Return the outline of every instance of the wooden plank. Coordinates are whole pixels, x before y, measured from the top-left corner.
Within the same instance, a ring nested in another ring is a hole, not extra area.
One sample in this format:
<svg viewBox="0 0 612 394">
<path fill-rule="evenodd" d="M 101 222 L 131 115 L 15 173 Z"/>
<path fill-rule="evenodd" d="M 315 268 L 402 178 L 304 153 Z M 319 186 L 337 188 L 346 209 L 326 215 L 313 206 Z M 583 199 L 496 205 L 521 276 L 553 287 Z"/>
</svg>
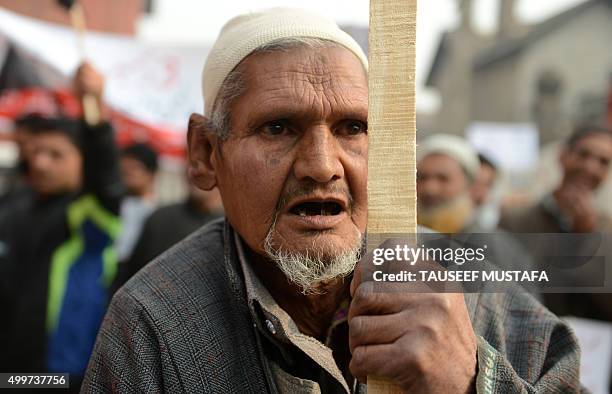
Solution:
<svg viewBox="0 0 612 394">
<path fill-rule="evenodd" d="M 416 119 L 415 96 L 416 20 L 417 0 L 370 0 L 369 58 L 369 105 L 368 128 L 369 139 L 368 180 L 368 235 L 397 234 L 416 234 Z M 384 394 L 401 393 L 400 389 L 386 381 L 373 377 L 368 377 L 368 394 Z"/>
<path fill-rule="evenodd" d="M 415 84 L 416 10 L 416 0 L 371 0 L 370 6 L 369 61 L 369 106 L 368 129 L 369 140 L 368 189 L 368 233 L 416 233 L 416 142 Z"/>
</svg>

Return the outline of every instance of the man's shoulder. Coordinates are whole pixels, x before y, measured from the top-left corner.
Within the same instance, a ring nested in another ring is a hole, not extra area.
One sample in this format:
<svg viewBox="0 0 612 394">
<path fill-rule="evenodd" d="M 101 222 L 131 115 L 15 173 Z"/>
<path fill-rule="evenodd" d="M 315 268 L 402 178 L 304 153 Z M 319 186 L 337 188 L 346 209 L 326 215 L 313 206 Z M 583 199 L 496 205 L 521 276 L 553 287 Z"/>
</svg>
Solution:
<svg viewBox="0 0 612 394">
<path fill-rule="evenodd" d="M 256 349 L 257 345 L 246 301 L 240 302 L 239 280 L 227 266 L 233 264 L 232 244 L 223 242 L 228 233 L 222 220 L 217 220 L 198 230 L 147 265 L 123 286 L 114 296 L 99 335 L 89 368 L 87 383 L 91 388 L 96 385 L 106 388 L 113 388 L 117 383 L 131 387 L 141 378 L 156 382 L 168 392 L 188 391 L 201 392 L 264 392 L 266 387 Z M 128 372 L 117 378 L 116 371 L 127 368 Z M 140 391 L 150 391 L 148 380 Z M 137 368 L 144 372 L 139 374 Z"/>
<path fill-rule="evenodd" d="M 465 295 L 475 333 L 483 338 L 491 345 L 506 356 L 511 363 L 517 368 L 528 367 L 522 363 L 529 359 L 535 362 L 544 362 L 546 353 L 551 345 L 557 347 L 563 345 L 570 347 L 576 347 L 575 338 L 570 328 L 524 289 L 518 286 L 511 286 L 504 292 L 472 294 Z"/>
<path fill-rule="evenodd" d="M 172 313 L 170 309 L 186 303 L 199 302 L 216 297 L 221 297 L 227 286 L 227 281 L 225 273 L 223 232 L 224 228 L 223 220 L 217 220 L 200 229 L 159 256 L 136 274 L 119 290 L 117 294 L 128 295 L 143 307 L 150 310 L 154 313 L 164 310 Z"/>
<path fill-rule="evenodd" d="M 466 294 L 466 301 L 472 304 L 473 320 L 479 324 L 482 322 L 488 324 L 506 321 L 516 322 L 533 319 L 539 322 L 544 322 L 544 320 L 559 321 L 559 319 L 553 314 L 525 289 L 515 284 L 511 284 L 504 288 L 502 292 L 484 292 L 480 293 Z"/>
</svg>

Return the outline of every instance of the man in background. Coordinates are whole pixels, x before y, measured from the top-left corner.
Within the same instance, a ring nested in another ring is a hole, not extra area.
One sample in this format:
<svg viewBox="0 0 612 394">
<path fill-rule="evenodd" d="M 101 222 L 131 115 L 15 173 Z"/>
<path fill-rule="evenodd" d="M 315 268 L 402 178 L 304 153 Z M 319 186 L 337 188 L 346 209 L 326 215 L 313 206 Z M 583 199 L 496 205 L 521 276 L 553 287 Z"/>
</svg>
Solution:
<svg viewBox="0 0 612 394">
<path fill-rule="evenodd" d="M 497 226 L 500 215 L 499 202 L 495 200 L 494 192 L 499 176 L 499 171 L 496 164 L 484 154 L 480 153 L 478 155 L 480 166 L 474 181 L 471 187 L 471 195 L 475 210 L 475 221 L 480 228 L 487 230 L 494 230 Z"/>
<path fill-rule="evenodd" d="M 612 232 L 612 222 L 610 218 L 601 213 L 597 212 L 593 199 L 593 194 L 607 177 L 612 157 L 612 131 L 606 128 L 595 126 L 583 126 L 577 128 L 567 141 L 563 148 L 559 159 L 563 174 L 561 183 L 554 191 L 535 204 L 528 207 L 509 211 L 504 214 L 500 223 L 500 227 L 516 233 L 571 233 Z"/>
<path fill-rule="evenodd" d="M 0 339 L 0 371 L 5 372 L 69 372 L 72 391 L 78 390 L 108 301 L 108 289 L 116 274 L 117 263 L 112 244 L 119 231 L 119 205 L 123 190 L 119 177 L 117 153 L 111 126 L 103 121 L 95 125 L 64 118 L 52 118 L 38 128 L 32 139 L 32 154 L 28 160 L 30 179 L 33 191 L 31 200 L 3 218 L 0 228 L 10 228 L 3 241 L 9 249 L 2 268 L 0 296 L 2 296 L 4 334 Z M 74 78 L 78 96 L 89 94 L 95 97 L 103 119 L 105 112 L 102 104 L 103 78 L 91 66 L 83 64 Z"/>
<path fill-rule="evenodd" d="M 536 260 L 543 265 L 547 263 L 547 256 L 553 253 L 564 253 L 567 257 L 580 256 L 603 256 L 609 263 L 612 252 L 609 241 L 612 230 L 612 222 L 610 218 L 597 211 L 593 199 L 593 194 L 607 177 L 612 157 L 612 130 L 597 126 L 583 126 L 577 128 L 568 139 L 561 152 L 559 159 L 563 173 L 561 182 L 555 190 L 534 205 L 507 211 L 502 216 L 499 227 L 514 233 L 531 233 L 520 238 Z M 543 299 L 545 305 L 555 313 L 561 316 L 569 315 L 599 320 L 612 321 L 612 300 L 609 294 L 598 294 L 594 293 L 580 294 L 558 293 L 560 294 L 544 294 Z M 598 269 L 595 261 L 591 260 L 576 269 L 559 271 L 564 281 L 563 286 L 593 286 L 610 271 L 610 266 L 604 266 L 602 271 Z M 557 237 L 543 235 L 548 233 L 558 233 Z"/>
<path fill-rule="evenodd" d="M 159 168 L 158 155 L 156 151 L 149 145 L 144 143 L 135 143 L 122 149 L 120 160 L 120 164 L 121 176 L 127 192 L 129 196 L 137 197 L 143 200 L 151 201 L 155 201 L 155 179 Z"/>
<path fill-rule="evenodd" d="M 121 264 L 120 277 L 116 284 L 120 285 L 124 283 L 149 262 L 199 228 L 208 223 L 223 216 L 223 208 L 220 195 L 217 189 L 209 191 L 203 191 L 190 184 L 188 196 L 184 201 L 159 208 L 149 216 L 144 225 L 139 239 L 130 258 L 125 264 Z"/>
<path fill-rule="evenodd" d="M 471 188 L 471 194 L 475 207 L 482 207 L 489 199 L 497 177 L 497 168 L 495 164 L 482 153 L 478 153 L 478 158 L 480 165 L 474 181 Z"/>
<path fill-rule="evenodd" d="M 471 188 L 478 174 L 480 166 L 477 153 L 463 138 L 457 136 L 441 134 L 428 137 L 417 149 L 418 158 L 417 167 L 418 224 L 442 233 L 463 233 L 478 232 L 474 218 L 474 204 L 471 194 Z"/>
<path fill-rule="evenodd" d="M 121 204 L 121 211 L 122 231 L 117 243 L 117 253 L 119 261 L 124 262 L 129 259 L 141 233 L 144 222 L 156 207 L 155 180 L 159 165 L 157 152 L 147 144 L 137 143 L 124 148 L 121 152 L 120 164 L 121 176 L 127 192 L 127 196 Z"/>
<path fill-rule="evenodd" d="M 486 201 L 492 179 L 490 170 L 481 165 L 478 154 L 463 138 L 452 135 L 438 134 L 427 139 L 417 149 L 418 160 L 417 169 L 418 223 L 441 233 L 462 235 L 462 243 L 488 246 L 487 257 L 491 263 L 501 268 L 516 270 L 530 270 L 533 266 L 533 261 L 524 248 L 509 234 L 498 232 L 496 226 L 491 229 L 481 226 L 478 205 Z M 537 289 L 528 286 L 537 297 Z M 474 192 L 477 188 L 476 199 Z"/>
</svg>

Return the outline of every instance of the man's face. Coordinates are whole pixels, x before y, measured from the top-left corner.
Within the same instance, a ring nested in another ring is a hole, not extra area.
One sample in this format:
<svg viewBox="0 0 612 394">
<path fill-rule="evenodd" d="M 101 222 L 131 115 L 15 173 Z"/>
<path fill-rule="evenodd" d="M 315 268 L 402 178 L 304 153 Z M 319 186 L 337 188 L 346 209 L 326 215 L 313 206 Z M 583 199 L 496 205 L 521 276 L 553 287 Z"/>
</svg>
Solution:
<svg viewBox="0 0 612 394">
<path fill-rule="evenodd" d="M 588 190 L 595 190 L 607 177 L 612 157 L 612 139 L 610 136 L 601 134 L 591 134 L 585 136 L 576 142 L 572 148 L 569 148 L 562 153 L 561 162 L 564 172 L 564 182 L 567 183 L 575 184 Z"/>
<path fill-rule="evenodd" d="M 82 163 L 82 157 L 78 149 L 68 137 L 58 132 L 51 132 L 34 135 L 32 138 L 32 151 L 30 159 L 31 170 L 31 180 L 34 190 L 39 194 L 45 196 L 56 195 L 64 193 L 77 191 L 81 185 Z"/>
<path fill-rule="evenodd" d="M 446 155 L 440 154 L 430 154 L 425 157 L 418 163 L 417 172 L 417 194 L 419 206 L 423 208 L 434 208 L 449 203 L 466 192 L 468 185 L 468 181 L 464 171 L 458 162 L 454 159 Z"/>
<path fill-rule="evenodd" d="M 155 180 L 154 176 L 141 161 L 128 155 L 124 155 L 120 160 L 120 168 L 122 179 L 129 194 L 133 196 L 143 196 L 150 190 Z"/>
<path fill-rule="evenodd" d="M 216 182 L 220 190 L 228 219 L 250 247 L 259 254 L 264 254 L 264 240 L 272 227 L 274 247 L 289 253 L 305 254 L 315 250 L 323 256 L 334 256 L 353 248 L 366 227 L 367 127 L 368 91 L 366 75 L 362 65 L 352 53 L 342 48 L 320 48 L 315 50 L 305 49 L 250 55 L 239 67 L 247 82 L 247 91 L 234 101 L 231 113 L 231 130 L 228 139 L 219 144 L 213 158 L 216 174 Z"/>
<path fill-rule="evenodd" d="M 475 206 L 481 206 L 486 202 L 490 192 L 494 185 L 496 176 L 496 172 L 494 168 L 489 165 L 485 164 L 481 164 L 481 165 L 475 179 L 470 188 L 471 196 Z"/>
</svg>

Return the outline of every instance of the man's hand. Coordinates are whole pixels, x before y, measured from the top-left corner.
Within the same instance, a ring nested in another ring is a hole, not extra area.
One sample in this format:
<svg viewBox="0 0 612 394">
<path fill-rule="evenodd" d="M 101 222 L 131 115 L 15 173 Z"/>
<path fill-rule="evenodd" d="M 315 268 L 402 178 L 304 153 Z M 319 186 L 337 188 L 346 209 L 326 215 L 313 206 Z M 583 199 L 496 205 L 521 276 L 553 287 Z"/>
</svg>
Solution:
<svg viewBox="0 0 612 394">
<path fill-rule="evenodd" d="M 104 78 L 91 64 L 84 62 L 77 69 L 74 79 L 74 88 L 77 95 L 81 98 L 87 94 L 94 96 L 97 100 L 101 101 L 104 89 Z"/>
<path fill-rule="evenodd" d="M 103 103 L 104 81 L 103 75 L 96 70 L 93 66 L 88 63 L 84 62 L 78 68 L 74 78 L 74 90 L 82 104 L 86 101 L 92 99 L 94 100 L 97 107 L 98 115 L 101 119 L 106 119 L 105 108 Z"/>
<path fill-rule="evenodd" d="M 368 375 L 388 379 L 406 391 L 412 393 L 468 393 L 474 390 L 477 362 L 477 343 L 469 317 L 463 294 L 434 293 L 422 283 L 389 283 L 362 281 L 362 273 L 365 264 L 372 263 L 363 258 L 355 272 L 351 288 L 352 301 L 349 312 L 349 340 L 352 357 L 350 368 L 352 375 L 364 383 Z M 415 293 L 415 286 L 422 286 L 423 293 Z"/>
</svg>

